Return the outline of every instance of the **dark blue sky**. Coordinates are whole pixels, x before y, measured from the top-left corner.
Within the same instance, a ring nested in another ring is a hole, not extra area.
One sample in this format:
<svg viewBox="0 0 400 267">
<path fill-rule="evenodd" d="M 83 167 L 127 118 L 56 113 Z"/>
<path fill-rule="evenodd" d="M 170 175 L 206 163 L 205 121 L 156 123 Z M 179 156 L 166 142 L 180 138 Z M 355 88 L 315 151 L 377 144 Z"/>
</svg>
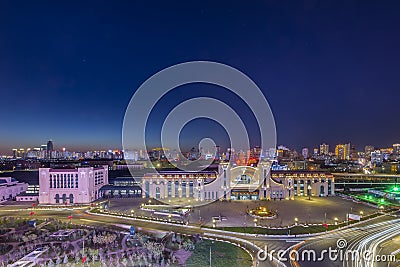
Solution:
<svg viewBox="0 0 400 267">
<path fill-rule="evenodd" d="M 369 143 L 379 146 L 386 146 L 400 141 L 400 125 L 397 118 L 400 95 L 400 4 L 396 1 L 191 1 L 127 2 L 39 1 L 1 1 L 0 6 L 0 82 L 1 102 L 0 151 L 6 153 L 13 147 L 37 146 L 52 138 L 57 149 L 64 146 L 70 149 L 105 148 L 121 148 L 121 128 L 125 109 L 136 88 L 154 73 L 166 67 L 186 61 L 199 60 L 217 61 L 237 68 L 252 78 L 263 91 L 275 115 L 279 143 L 295 148 L 312 147 L 324 141 L 332 144 L 351 141 L 359 148 Z M 194 140 L 203 134 L 195 124 L 194 131 L 184 129 Z M 191 146 L 189 139 L 183 135 L 183 139 Z M 199 94 L 203 94 L 202 87 L 198 87 Z M 221 131 L 216 129 L 218 137 Z"/>
</svg>

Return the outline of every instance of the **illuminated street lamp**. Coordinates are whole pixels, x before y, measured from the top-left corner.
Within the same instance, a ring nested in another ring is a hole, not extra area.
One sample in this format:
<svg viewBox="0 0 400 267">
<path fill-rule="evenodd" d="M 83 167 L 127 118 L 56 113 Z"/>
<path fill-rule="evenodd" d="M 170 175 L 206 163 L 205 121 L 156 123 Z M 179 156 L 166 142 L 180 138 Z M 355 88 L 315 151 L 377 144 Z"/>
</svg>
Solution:
<svg viewBox="0 0 400 267">
<path fill-rule="evenodd" d="M 212 267 L 212 246 L 214 243 L 214 241 L 212 241 L 210 245 L 209 258 L 209 266 Z"/>
<path fill-rule="evenodd" d="M 338 218 L 336 216 L 334 219 L 335 223 L 336 226 L 338 223 Z"/>
<path fill-rule="evenodd" d="M 298 223 L 298 218 L 296 216 L 294 219 L 295 223 L 296 226 Z"/>
<path fill-rule="evenodd" d="M 132 209 L 131 212 L 131 216 L 135 215 L 134 214 L 134 209 Z"/>
<path fill-rule="evenodd" d="M 307 189 L 308 191 L 308 197 L 310 201 L 311 198 L 311 189 L 312 189 L 311 185 L 308 185 Z"/>
<path fill-rule="evenodd" d="M 364 212 L 362 211 L 360 211 L 361 218 L 363 216 Z"/>
<path fill-rule="evenodd" d="M 254 221 L 254 225 L 256 228 L 257 224 L 257 219 L 255 217 Z"/>
</svg>

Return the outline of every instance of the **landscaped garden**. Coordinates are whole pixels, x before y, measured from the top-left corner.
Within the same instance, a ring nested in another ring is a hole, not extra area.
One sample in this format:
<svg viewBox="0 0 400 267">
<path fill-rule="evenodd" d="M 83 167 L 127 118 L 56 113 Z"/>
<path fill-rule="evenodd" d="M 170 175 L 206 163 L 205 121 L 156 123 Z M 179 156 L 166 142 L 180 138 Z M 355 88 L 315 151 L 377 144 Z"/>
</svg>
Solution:
<svg viewBox="0 0 400 267">
<path fill-rule="evenodd" d="M 124 233 L 122 229 L 99 227 L 95 228 L 73 224 L 56 220 L 36 221 L 34 225 L 31 220 L 3 216 L 0 220 L 0 266 L 5 266 L 16 262 L 31 252 L 40 251 L 35 262 L 40 266 L 81 266 L 83 262 L 85 266 L 166 266 L 204 266 L 209 260 L 209 240 L 204 241 L 198 236 L 184 235 L 166 232 L 149 233 L 144 231 L 132 233 Z M 250 256 L 243 250 L 233 245 L 215 241 L 213 253 L 215 260 L 214 266 L 251 266 Z M 241 263 L 250 263 L 244 265 Z"/>
</svg>

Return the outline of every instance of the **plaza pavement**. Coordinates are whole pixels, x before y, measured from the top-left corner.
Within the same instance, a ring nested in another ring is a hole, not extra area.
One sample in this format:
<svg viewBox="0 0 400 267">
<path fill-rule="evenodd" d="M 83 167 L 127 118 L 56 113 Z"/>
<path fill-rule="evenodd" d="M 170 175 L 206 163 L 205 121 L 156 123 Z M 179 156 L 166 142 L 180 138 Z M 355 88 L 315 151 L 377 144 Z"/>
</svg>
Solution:
<svg viewBox="0 0 400 267">
<path fill-rule="evenodd" d="M 360 214 L 361 210 L 364 216 L 375 212 L 378 210 L 362 203 L 356 203 L 350 200 L 346 200 L 339 197 L 313 197 L 309 201 L 307 197 L 298 197 L 292 200 L 233 201 L 219 201 L 198 207 L 194 207 L 193 211 L 189 214 L 188 219 L 190 224 L 198 224 L 201 218 L 202 223 L 212 227 L 212 218 L 220 216 L 226 220 L 218 221 L 216 227 L 245 226 L 254 226 L 254 218 L 247 215 L 246 210 L 253 209 L 262 206 L 277 213 L 278 216 L 274 219 L 257 220 L 258 225 L 273 227 L 282 227 L 294 224 L 296 217 L 298 220 L 298 224 L 306 224 L 321 223 L 325 222 L 325 213 L 327 223 L 333 224 L 336 217 L 339 222 L 345 221 L 347 213 Z M 141 215 L 148 216 L 153 213 L 144 211 L 139 209 L 141 203 L 148 203 L 148 199 L 110 199 L 110 210 L 130 214 L 133 208 L 135 215 Z M 150 202 L 154 204 L 155 200 Z"/>
</svg>

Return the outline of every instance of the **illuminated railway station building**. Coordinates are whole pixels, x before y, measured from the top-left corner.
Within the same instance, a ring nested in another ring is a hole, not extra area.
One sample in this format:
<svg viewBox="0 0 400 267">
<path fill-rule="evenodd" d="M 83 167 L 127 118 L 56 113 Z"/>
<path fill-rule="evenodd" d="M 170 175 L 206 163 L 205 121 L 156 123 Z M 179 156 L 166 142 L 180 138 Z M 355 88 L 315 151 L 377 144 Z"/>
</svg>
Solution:
<svg viewBox="0 0 400 267">
<path fill-rule="evenodd" d="M 313 196 L 324 197 L 334 195 L 334 178 L 330 173 L 313 171 L 271 171 L 271 164 L 268 162 L 260 162 L 257 167 L 243 166 L 232 166 L 228 163 L 220 163 L 218 167 L 218 171 L 200 171 L 196 172 L 182 171 L 160 171 L 157 173 L 151 173 L 145 174 L 142 180 L 142 197 L 145 198 L 149 197 L 162 200 L 187 198 L 197 201 L 232 200 L 257 200 L 266 199 L 270 200 L 283 199 L 290 199 L 296 196 Z"/>
</svg>

